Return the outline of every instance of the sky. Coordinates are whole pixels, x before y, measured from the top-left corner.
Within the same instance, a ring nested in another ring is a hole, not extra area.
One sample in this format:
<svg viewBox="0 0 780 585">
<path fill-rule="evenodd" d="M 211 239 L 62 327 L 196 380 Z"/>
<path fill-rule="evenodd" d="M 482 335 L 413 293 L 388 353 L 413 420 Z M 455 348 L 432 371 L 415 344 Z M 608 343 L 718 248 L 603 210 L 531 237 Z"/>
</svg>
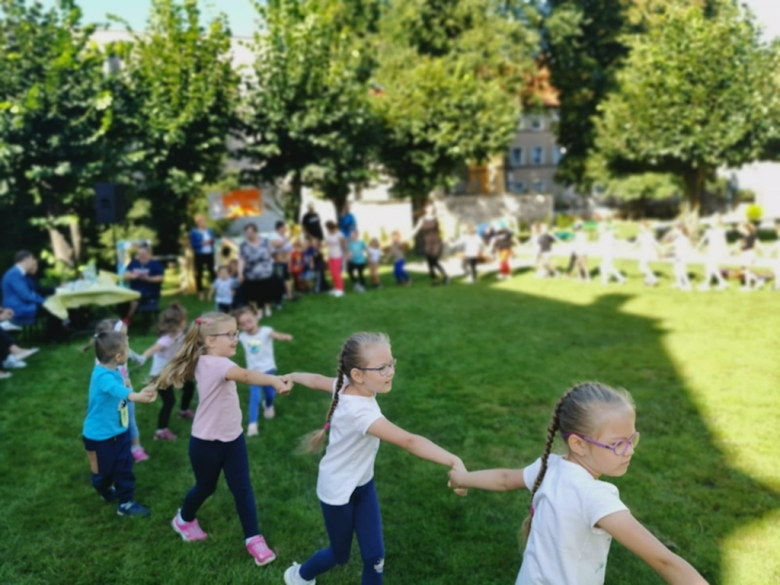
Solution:
<svg viewBox="0 0 780 585">
<path fill-rule="evenodd" d="M 144 27 L 151 0 L 80 0 L 79 4 L 84 11 L 84 22 L 106 22 L 106 13 L 113 13 L 127 20 L 134 30 L 140 30 Z M 232 32 L 236 36 L 252 36 L 254 29 L 255 12 L 249 0 L 206 0 L 201 2 L 202 10 L 206 16 L 222 11 L 228 15 Z M 743 0 L 743 4 L 749 6 L 756 16 L 757 21 L 764 30 L 766 39 L 780 37 L 780 0 Z M 47 4 L 52 4 L 53 0 L 43 0 Z M 218 5 L 219 11 L 214 7 Z M 110 28 L 118 28 L 114 25 Z"/>
</svg>

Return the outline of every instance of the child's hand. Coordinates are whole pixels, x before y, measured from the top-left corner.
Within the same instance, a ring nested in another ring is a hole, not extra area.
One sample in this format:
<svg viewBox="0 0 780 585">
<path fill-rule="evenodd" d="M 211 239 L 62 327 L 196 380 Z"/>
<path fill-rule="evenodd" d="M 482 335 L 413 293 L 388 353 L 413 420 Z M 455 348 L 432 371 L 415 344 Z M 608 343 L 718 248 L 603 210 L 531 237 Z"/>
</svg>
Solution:
<svg viewBox="0 0 780 585">
<path fill-rule="evenodd" d="M 155 401 L 158 393 L 156 388 L 150 385 L 141 390 L 140 394 L 142 398 L 141 402 L 150 403 Z"/>
<path fill-rule="evenodd" d="M 468 490 L 461 487 L 467 473 L 465 467 L 459 468 L 453 466 L 448 475 L 449 475 L 448 487 L 454 490 L 455 493 L 460 496 L 467 496 Z"/>
<path fill-rule="evenodd" d="M 275 388 L 279 394 L 284 395 L 289 394 L 293 386 L 292 376 L 288 374 L 288 375 L 277 377 L 277 383 L 275 384 Z"/>
<path fill-rule="evenodd" d="M 133 359 L 138 366 L 142 366 L 146 363 L 147 359 L 144 355 L 140 354 L 136 354 Z"/>
</svg>

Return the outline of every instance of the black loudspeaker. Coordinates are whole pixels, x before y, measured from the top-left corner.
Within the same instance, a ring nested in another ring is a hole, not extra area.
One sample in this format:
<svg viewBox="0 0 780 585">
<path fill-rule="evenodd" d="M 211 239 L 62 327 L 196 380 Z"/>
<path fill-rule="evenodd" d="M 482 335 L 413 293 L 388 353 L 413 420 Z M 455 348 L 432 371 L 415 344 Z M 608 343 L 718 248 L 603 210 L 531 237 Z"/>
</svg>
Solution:
<svg viewBox="0 0 780 585">
<path fill-rule="evenodd" d="M 95 185 L 95 191 L 96 197 L 95 201 L 97 222 L 103 224 L 116 224 L 124 221 L 126 213 L 125 186 L 113 183 L 99 183 Z"/>
</svg>

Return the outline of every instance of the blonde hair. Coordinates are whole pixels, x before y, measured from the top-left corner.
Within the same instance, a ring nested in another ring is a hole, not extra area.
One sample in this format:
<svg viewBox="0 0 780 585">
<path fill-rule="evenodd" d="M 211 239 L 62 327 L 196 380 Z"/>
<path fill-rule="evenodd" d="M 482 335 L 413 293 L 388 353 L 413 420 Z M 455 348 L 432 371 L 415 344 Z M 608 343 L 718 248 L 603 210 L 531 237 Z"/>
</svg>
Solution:
<svg viewBox="0 0 780 585">
<path fill-rule="evenodd" d="M 364 367 L 367 363 L 364 355 L 366 346 L 382 344 L 390 345 L 389 337 L 383 333 L 360 332 L 352 335 L 343 343 L 338 359 L 338 365 L 335 389 L 331 403 L 327 413 L 324 426 L 307 434 L 301 439 L 298 451 L 302 453 L 315 453 L 321 450 L 334 412 L 339 402 L 339 394 L 346 379 L 351 381 L 350 374 L 353 368 Z"/>
<path fill-rule="evenodd" d="M 173 358 L 168 362 L 154 382 L 156 388 L 167 388 L 171 386 L 181 387 L 185 382 L 194 378 L 194 374 L 199 358 L 205 351 L 205 337 L 219 333 L 222 325 L 229 322 L 235 322 L 234 317 L 220 312 L 207 312 L 197 319 L 189 326 L 181 346 Z"/>
<path fill-rule="evenodd" d="M 548 429 L 544 451 L 541 457 L 541 467 L 531 490 L 531 502 L 542 482 L 546 473 L 549 458 L 556 433 L 563 435 L 576 434 L 588 436 L 596 434 L 601 423 L 600 411 L 601 407 L 614 408 L 619 407 L 635 409 L 635 405 L 630 393 L 623 389 L 615 389 L 598 382 L 580 382 L 567 390 L 555 405 Z M 523 522 L 521 532 L 523 546 L 527 542 L 533 519 L 533 503 L 530 512 Z"/>
</svg>

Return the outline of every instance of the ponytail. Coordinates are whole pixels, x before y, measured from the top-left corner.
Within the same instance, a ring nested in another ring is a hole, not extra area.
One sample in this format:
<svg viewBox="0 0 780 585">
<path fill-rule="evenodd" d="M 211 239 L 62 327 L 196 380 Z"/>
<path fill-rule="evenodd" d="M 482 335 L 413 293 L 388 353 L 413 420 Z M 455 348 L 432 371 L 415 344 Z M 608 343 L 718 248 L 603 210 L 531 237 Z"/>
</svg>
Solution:
<svg viewBox="0 0 780 585">
<path fill-rule="evenodd" d="M 118 318 L 107 318 L 98 322 L 95 328 L 95 334 L 91 337 L 87 343 L 79 348 L 79 351 L 86 352 L 95 346 L 97 336 L 101 333 L 112 331 L 116 331 L 121 332 L 124 325 Z M 118 325 L 122 323 L 122 326 Z"/>
</svg>

